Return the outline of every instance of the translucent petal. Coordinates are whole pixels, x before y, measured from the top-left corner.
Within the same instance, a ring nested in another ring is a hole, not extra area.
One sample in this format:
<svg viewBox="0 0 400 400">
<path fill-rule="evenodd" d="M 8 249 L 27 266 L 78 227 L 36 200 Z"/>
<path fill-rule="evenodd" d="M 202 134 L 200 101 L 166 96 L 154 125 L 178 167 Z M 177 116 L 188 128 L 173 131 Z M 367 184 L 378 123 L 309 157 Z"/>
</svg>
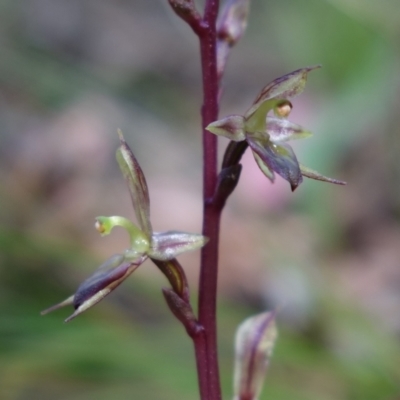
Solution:
<svg viewBox="0 0 400 400">
<path fill-rule="evenodd" d="M 302 176 L 297 159 L 291 147 L 286 144 L 276 144 L 270 141 L 268 137 L 248 135 L 247 140 L 251 148 L 267 166 L 270 170 L 274 171 L 290 183 L 292 190 L 295 190 L 302 181 Z"/>
<path fill-rule="evenodd" d="M 267 123 L 266 130 L 269 136 L 271 141 L 275 143 L 283 142 L 296 139 L 301 139 L 306 138 L 312 136 L 311 132 L 305 130 L 299 125 L 292 123 L 286 119 L 271 117 L 267 117 Z"/>
<path fill-rule="evenodd" d="M 168 232 L 154 233 L 152 237 L 151 248 L 148 253 L 150 258 L 164 261 L 172 259 L 184 252 L 199 249 L 207 243 L 208 239 L 200 234 L 195 234 L 177 231 L 166 231 Z"/>
<path fill-rule="evenodd" d="M 246 319 L 240 326 L 237 331 L 235 341 L 235 358 L 234 381 L 234 387 L 235 399 L 240 399 L 253 400 L 257 399 L 261 391 L 268 365 L 277 336 L 277 331 L 275 321 L 275 314 L 270 312 L 266 312 Z"/>
<path fill-rule="evenodd" d="M 150 203 L 148 189 L 146 181 L 143 172 L 140 167 L 130 148 L 127 144 L 120 130 L 118 132 L 121 144 L 116 153 L 116 157 L 121 170 L 127 182 L 137 220 L 140 227 L 149 238 L 152 233 L 152 229 L 150 221 Z"/>
</svg>

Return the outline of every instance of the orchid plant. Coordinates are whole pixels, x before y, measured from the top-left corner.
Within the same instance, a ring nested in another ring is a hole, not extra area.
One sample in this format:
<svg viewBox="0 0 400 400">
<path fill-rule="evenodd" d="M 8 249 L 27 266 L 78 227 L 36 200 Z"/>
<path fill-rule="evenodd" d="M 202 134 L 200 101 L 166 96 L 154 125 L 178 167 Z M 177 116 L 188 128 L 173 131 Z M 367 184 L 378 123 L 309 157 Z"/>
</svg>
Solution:
<svg viewBox="0 0 400 400">
<path fill-rule="evenodd" d="M 198 11 L 193 0 L 168 0 L 174 12 L 188 24 L 199 38 L 203 80 L 202 133 L 204 158 L 203 169 L 203 224 L 202 235 L 177 231 L 153 232 L 150 220 L 150 205 L 148 188 L 143 171 L 120 131 L 120 145 L 116 153 L 117 161 L 128 185 L 138 225 L 121 216 L 97 217 L 95 227 L 103 235 L 108 235 L 114 227 L 123 227 L 130 237 L 130 246 L 123 253 L 112 256 L 81 284 L 73 295 L 62 302 L 44 311 L 43 314 L 71 304 L 76 309 L 66 322 L 71 320 L 103 299 L 124 281 L 148 258 L 159 268 L 169 281 L 171 288 L 164 288 L 163 293 L 170 310 L 184 326 L 194 345 L 201 400 L 221 400 L 217 347 L 216 314 L 219 228 L 222 211 L 228 198 L 234 190 L 240 178 L 241 167 L 240 160 L 245 150 L 250 147 L 257 164 L 268 179 L 274 183 L 276 173 L 289 182 L 292 190 L 296 189 L 305 177 L 342 185 L 346 182 L 326 177 L 300 164 L 293 150 L 287 142 L 291 140 L 311 137 L 310 132 L 287 119 L 292 109 L 291 99 L 303 91 L 309 73 L 320 66 L 302 68 L 278 78 L 265 86 L 244 115 L 233 115 L 218 119 L 219 86 L 232 48 L 240 39 L 246 29 L 250 0 L 227 0 L 220 14 L 218 0 L 206 0 L 203 15 Z M 259 398 L 266 371 L 277 334 L 274 310 L 251 317 L 242 323 L 237 330 L 235 347 L 234 400 L 255 400 Z M 190 303 L 188 283 L 183 269 L 176 257 L 182 253 L 202 248 L 201 252 L 198 309 L 196 314 Z M 217 162 L 217 135 L 230 139 L 220 169 Z"/>
</svg>

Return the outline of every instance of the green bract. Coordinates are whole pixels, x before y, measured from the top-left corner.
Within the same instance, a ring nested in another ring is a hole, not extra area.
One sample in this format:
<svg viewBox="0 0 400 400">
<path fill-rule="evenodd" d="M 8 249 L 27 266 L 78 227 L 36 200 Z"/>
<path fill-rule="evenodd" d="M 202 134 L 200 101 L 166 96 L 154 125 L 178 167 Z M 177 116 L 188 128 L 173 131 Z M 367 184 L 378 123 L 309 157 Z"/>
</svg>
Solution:
<svg viewBox="0 0 400 400">
<path fill-rule="evenodd" d="M 278 78 L 264 87 L 244 116 L 232 115 L 216 121 L 208 125 L 207 130 L 217 135 L 224 136 L 235 142 L 246 141 L 250 147 L 257 163 L 263 173 L 273 182 L 275 178 L 275 172 L 281 176 L 290 183 L 292 190 L 296 189 L 302 181 L 304 176 L 314 179 L 340 184 L 346 184 L 344 182 L 325 177 L 317 172 L 300 165 L 293 150 L 286 142 L 290 140 L 306 138 L 313 134 L 298 125 L 290 122 L 286 118 L 290 113 L 292 106 L 288 99 L 300 94 L 304 89 L 309 72 L 321 66 L 314 66 L 300 69 Z M 266 116 L 270 111 L 274 111 L 274 116 Z"/>
<path fill-rule="evenodd" d="M 107 217 L 103 216 L 97 217 L 95 226 L 102 236 L 109 234 L 114 227 L 123 227 L 129 235 L 130 241 L 130 247 L 121 254 L 114 255 L 104 263 L 87 279 L 80 285 L 74 295 L 62 302 L 42 312 L 44 314 L 64 306 L 73 304 L 75 312 L 66 319 L 66 323 L 100 301 L 118 286 L 139 266 L 148 258 L 152 259 L 169 280 L 176 293 L 185 300 L 188 296 L 186 279 L 183 271 L 175 257 L 184 252 L 197 249 L 205 245 L 208 239 L 202 235 L 176 231 L 170 231 L 159 233 L 153 232 L 150 220 L 150 202 L 146 180 L 140 166 L 119 130 L 119 135 L 121 144 L 116 153 L 118 163 L 127 182 L 139 227 L 126 218 L 118 216 Z"/>
</svg>

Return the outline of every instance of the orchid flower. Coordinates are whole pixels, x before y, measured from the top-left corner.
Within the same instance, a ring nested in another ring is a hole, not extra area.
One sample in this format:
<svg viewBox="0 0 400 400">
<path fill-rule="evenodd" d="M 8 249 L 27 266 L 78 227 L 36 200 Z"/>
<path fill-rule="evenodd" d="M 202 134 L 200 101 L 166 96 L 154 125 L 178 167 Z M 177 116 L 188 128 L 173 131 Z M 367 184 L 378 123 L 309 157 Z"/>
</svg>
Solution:
<svg viewBox="0 0 400 400">
<path fill-rule="evenodd" d="M 97 217 L 95 226 L 102 236 L 107 235 L 117 226 L 124 228 L 128 232 L 130 239 L 130 246 L 121 254 L 114 255 L 106 261 L 88 278 L 80 285 L 74 294 L 62 302 L 43 311 L 42 315 L 67 305 L 73 305 L 76 311 L 64 321 L 67 322 L 99 302 L 116 288 L 127 278 L 148 258 L 152 259 L 157 266 L 165 273 L 172 284 L 174 290 L 185 299 L 186 282 L 183 271 L 175 259 L 181 253 L 201 248 L 207 243 L 208 239 L 202 235 L 178 231 L 153 232 L 150 220 L 150 202 L 147 184 L 143 173 L 138 162 L 126 142 L 121 132 L 119 130 L 120 146 L 115 154 L 121 170 L 127 182 L 139 227 L 126 218 L 118 216 L 104 217 Z"/>
<path fill-rule="evenodd" d="M 224 136 L 235 142 L 246 141 L 250 147 L 257 163 L 262 172 L 274 183 L 275 172 L 290 183 L 292 190 L 296 189 L 302 181 L 304 176 L 314 179 L 343 185 L 345 182 L 326 177 L 304 166 L 299 163 L 293 150 L 286 142 L 290 140 L 306 138 L 313 134 L 300 126 L 287 120 L 292 108 L 292 103 L 288 100 L 301 93 L 305 86 L 308 73 L 321 66 L 315 66 L 300 69 L 278 78 L 263 88 L 261 92 L 245 115 L 231 115 L 209 124 L 206 129 L 214 134 Z M 274 116 L 268 115 L 272 111 Z"/>
</svg>

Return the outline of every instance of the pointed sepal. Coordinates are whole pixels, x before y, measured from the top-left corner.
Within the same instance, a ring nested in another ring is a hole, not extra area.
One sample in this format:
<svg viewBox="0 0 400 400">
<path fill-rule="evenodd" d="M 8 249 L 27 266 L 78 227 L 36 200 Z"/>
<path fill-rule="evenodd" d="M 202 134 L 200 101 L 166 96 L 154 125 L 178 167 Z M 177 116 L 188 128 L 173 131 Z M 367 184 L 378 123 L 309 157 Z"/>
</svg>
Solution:
<svg viewBox="0 0 400 400">
<path fill-rule="evenodd" d="M 264 175 L 273 183 L 274 183 L 275 179 L 275 174 L 261 158 L 256 152 L 253 152 L 253 155 L 256 162 L 259 168 Z"/>
<path fill-rule="evenodd" d="M 231 115 L 226 117 L 219 120 L 213 122 L 206 127 L 207 130 L 212 133 L 217 135 L 226 137 L 233 141 L 240 141 L 245 140 L 244 121 L 243 116 L 237 115 Z"/>
<path fill-rule="evenodd" d="M 245 113 L 246 127 L 247 132 L 265 131 L 266 119 L 268 112 L 279 107 L 283 100 L 294 97 L 302 92 L 305 86 L 307 79 L 308 72 L 321 67 L 318 65 L 316 66 L 308 67 L 299 69 L 276 79 L 263 88 L 255 100 L 251 108 Z"/>
<path fill-rule="evenodd" d="M 97 269 L 96 272 L 83 282 L 78 288 L 74 296 L 73 303 L 75 310 L 75 312 L 64 321 L 68 322 L 80 314 L 96 304 L 109 294 L 124 281 L 127 277 L 131 275 L 136 268 L 144 261 L 146 257 L 142 257 L 133 262 L 125 262 L 125 255 L 115 255 L 110 258 Z"/>
<path fill-rule="evenodd" d="M 45 315 L 58 309 L 62 308 L 66 306 L 73 305 L 74 301 L 74 295 L 72 295 L 63 301 L 44 310 L 39 314 L 44 315 Z"/>
<path fill-rule="evenodd" d="M 302 175 L 311 179 L 317 180 L 339 185 L 345 185 L 348 183 L 347 182 L 328 177 L 325 176 L 312 169 L 309 168 L 301 164 L 300 163 L 300 168 Z"/>
<path fill-rule="evenodd" d="M 262 388 L 271 355 L 277 336 L 277 330 L 275 322 L 275 313 L 271 312 L 266 312 L 246 319 L 240 326 L 237 331 L 235 341 L 234 396 L 234 400 L 254 400 L 258 399 Z"/>
<path fill-rule="evenodd" d="M 152 233 L 152 229 L 150 221 L 150 203 L 148 189 L 144 174 L 132 151 L 126 142 L 121 131 L 119 129 L 118 133 L 121 144 L 116 153 L 116 157 L 121 170 L 127 182 L 133 205 L 137 220 L 140 227 L 147 236 L 150 237 Z"/>
<path fill-rule="evenodd" d="M 207 243 L 208 239 L 202 235 L 178 231 L 166 231 L 168 232 L 154 233 L 152 236 L 151 247 L 147 254 L 153 259 L 161 260 L 163 261 L 170 260 L 176 257 L 181 253 L 198 249 L 202 247 Z"/>
</svg>

